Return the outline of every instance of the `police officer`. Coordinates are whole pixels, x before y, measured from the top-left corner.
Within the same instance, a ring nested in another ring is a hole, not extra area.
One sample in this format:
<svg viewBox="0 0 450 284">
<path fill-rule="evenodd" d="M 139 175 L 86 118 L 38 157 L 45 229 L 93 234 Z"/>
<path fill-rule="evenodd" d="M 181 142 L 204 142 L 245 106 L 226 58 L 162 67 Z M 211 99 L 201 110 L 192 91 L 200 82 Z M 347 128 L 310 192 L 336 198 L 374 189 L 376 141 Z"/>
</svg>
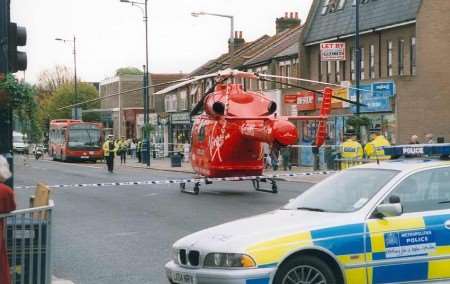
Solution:
<svg viewBox="0 0 450 284">
<path fill-rule="evenodd" d="M 108 135 L 108 139 L 104 142 L 103 146 L 104 156 L 106 160 L 108 172 L 112 173 L 114 168 L 114 161 L 115 155 L 118 149 L 116 143 L 114 142 L 113 135 Z"/>
<path fill-rule="evenodd" d="M 287 147 L 284 147 L 281 149 L 282 163 L 284 171 L 291 170 L 291 166 L 292 167 L 290 162 L 291 156 L 291 148 Z"/>
<path fill-rule="evenodd" d="M 363 149 L 361 145 L 357 140 L 355 135 L 348 134 L 347 137 L 346 141 L 341 144 L 341 157 L 346 160 L 353 160 L 362 159 L 363 155 Z M 346 169 L 350 167 L 355 164 L 355 162 L 349 161 L 345 161 L 341 163 L 341 169 Z"/>
<path fill-rule="evenodd" d="M 122 136 L 120 140 L 117 141 L 116 146 L 118 148 L 118 152 L 120 155 L 121 160 L 121 164 L 125 164 L 126 162 L 126 157 L 128 149 L 128 145 L 127 141 L 126 141 L 124 136 Z"/>
<path fill-rule="evenodd" d="M 141 163 L 142 159 L 141 153 L 142 149 L 142 141 L 140 138 L 137 143 L 136 151 L 137 159 L 138 157 L 138 162 Z"/>
<path fill-rule="evenodd" d="M 383 147 L 387 146 L 391 146 L 390 142 L 382 135 L 379 133 L 373 133 L 371 136 L 371 142 L 367 143 L 365 146 L 364 150 L 367 157 L 368 158 L 372 160 L 386 160 L 390 159 L 390 156 L 385 155 Z"/>
</svg>

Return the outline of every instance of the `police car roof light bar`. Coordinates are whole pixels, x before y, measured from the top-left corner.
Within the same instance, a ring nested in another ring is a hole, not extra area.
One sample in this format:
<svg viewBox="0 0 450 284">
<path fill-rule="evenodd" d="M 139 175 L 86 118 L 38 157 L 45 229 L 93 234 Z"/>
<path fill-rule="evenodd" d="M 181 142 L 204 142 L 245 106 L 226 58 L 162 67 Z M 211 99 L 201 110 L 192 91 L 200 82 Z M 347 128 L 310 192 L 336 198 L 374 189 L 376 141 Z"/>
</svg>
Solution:
<svg viewBox="0 0 450 284">
<path fill-rule="evenodd" d="M 448 159 L 450 155 L 450 143 L 443 143 L 441 144 L 415 144 L 405 145 L 389 146 L 383 147 L 385 155 L 390 156 L 394 158 L 405 157 L 405 158 L 438 157 L 442 159 Z"/>
</svg>

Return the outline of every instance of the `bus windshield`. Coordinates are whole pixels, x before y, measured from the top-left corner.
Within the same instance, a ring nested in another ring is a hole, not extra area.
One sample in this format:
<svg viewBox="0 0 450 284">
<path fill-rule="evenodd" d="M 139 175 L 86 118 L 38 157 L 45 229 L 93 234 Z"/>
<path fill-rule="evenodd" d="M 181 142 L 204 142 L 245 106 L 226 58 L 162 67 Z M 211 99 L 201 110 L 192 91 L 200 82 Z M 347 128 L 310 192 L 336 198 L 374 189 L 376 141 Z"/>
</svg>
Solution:
<svg viewBox="0 0 450 284">
<path fill-rule="evenodd" d="M 69 134 L 68 147 L 73 148 L 84 148 L 82 149 L 91 148 L 97 148 L 101 147 L 101 138 L 100 129 L 92 125 L 76 125 L 69 128 Z"/>
</svg>

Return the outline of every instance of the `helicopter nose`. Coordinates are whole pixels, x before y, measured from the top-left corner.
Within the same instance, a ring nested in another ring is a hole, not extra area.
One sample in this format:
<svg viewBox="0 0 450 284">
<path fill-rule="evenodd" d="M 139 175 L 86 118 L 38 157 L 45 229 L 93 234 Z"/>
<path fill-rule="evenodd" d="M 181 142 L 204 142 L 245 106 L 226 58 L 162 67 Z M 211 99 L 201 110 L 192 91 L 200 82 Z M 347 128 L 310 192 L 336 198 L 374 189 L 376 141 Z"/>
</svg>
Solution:
<svg viewBox="0 0 450 284">
<path fill-rule="evenodd" d="M 273 129 L 273 136 L 276 141 L 282 145 L 286 146 L 295 144 L 298 140 L 298 134 L 295 125 L 288 121 L 282 120 L 278 120 L 274 122 Z"/>
</svg>

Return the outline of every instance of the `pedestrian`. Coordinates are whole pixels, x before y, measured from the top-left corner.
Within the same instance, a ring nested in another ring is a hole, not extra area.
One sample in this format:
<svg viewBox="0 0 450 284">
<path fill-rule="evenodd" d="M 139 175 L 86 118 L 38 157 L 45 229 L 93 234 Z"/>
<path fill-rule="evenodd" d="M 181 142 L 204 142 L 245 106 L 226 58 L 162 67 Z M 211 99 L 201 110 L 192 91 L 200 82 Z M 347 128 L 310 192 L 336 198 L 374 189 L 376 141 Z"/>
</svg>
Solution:
<svg viewBox="0 0 450 284">
<path fill-rule="evenodd" d="M 357 139 L 356 135 L 350 134 L 346 134 L 347 138 L 346 141 L 341 144 L 341 157 L 345 161 L 341 162 L 341 169 L 346 169 L 357 164 L 358 163 L 354 161 L 363 158 L 363 150 L 361 145 L 357 140 Z"/>
<path fill-rule="evenodd" d="M 283 169 L 284 171 L 291 170 L 291 165 L 290 161 L 291 157 L 291 148 L 287 147 L 283 147 L 281 150 L 282 161 Z"/>
<path fill-rule="evenodd" d="M 141 154 L 142 150 L 142 141 L 143 140 L 139 139 L 136 146 L 136 151 L 139 164 L 140 162 L 141 164 L 142 158 Z"/>
<path fill-rule="evenodd" d="M 278 148 L 277 150 L 275 146 L 272 146 L 272 149 L 270 155 L 271 163 L 273 171 L 277 171 L 278 169 L 278 161 L 279 153 Z"/>
<path fill-rule="evenodd" d="M 114 136 L 112 135 L 108 135 L 108 139 L 104 142 L 103 147 L 104 155 L 107 165 L 108 172 L 113 173 L 114 167 L 114 160 L 117 150 L 117 143 L 114 142 Z"/>
<path fill-rule="evenodd" d="M 15 210 L 16 206 L 14 197 L 14 193 L 12 189 L 4 183 L 7 180 L 11 177 L 11 173 L 9 169 L 9 165 L 7 161 L 4 157 L 0 155 L 0 214 L 8 213 Z M 4 232 L 4 220 L 0 218 L 0 283 L 11 283 L 10 272 L 7 255 L 7 249 L 6 244 L 4 239 L 3 239 L 6 234 Z"/>
<path fill-rule="evenodd" d="M 418 140 L 418 136 L 416 135 L 412 135 L 410 138 L 409 144 L 420 144 L 420 142 Z"/>
<path fill-rule="evenodd" d="M 125 164 L 126 163 L 126 159 L 128 148 L 128 146 L 127 141 L 126 141 L 124 136 L 122 136 L 120 140 L 117 143 L 118 152 L 120 156 L 121 160 L 121 164 Z"/>
<path fill-rule="evenodd" d="M 136 156 L 136 150 L 137 146 L 136 143 L 136 139 L 133 139 L 131 142 L 129 147 L 130 147 L 131 157 L 133 160 Z"/>
<path fill-rule="evenodd" d="M 372 160 L 388 160 L 392 157 L 385 155 L 383 146 L 384 147 L 391 146 L 390 142 L 382 135 L 380 133 L 376 132 L 372 134 L 371 135 L 371 142 L 367 143 L 364 148 L 364 150 L 366 157 Z"/>
<path fill-rule="evenodd" d="M 433 139 L 433 134 L 431 133 L 429 133 L 425 135 L 425 142 L 426 140 L 425 144 L 433 144 L 435 143 Z"/>
</svg>

